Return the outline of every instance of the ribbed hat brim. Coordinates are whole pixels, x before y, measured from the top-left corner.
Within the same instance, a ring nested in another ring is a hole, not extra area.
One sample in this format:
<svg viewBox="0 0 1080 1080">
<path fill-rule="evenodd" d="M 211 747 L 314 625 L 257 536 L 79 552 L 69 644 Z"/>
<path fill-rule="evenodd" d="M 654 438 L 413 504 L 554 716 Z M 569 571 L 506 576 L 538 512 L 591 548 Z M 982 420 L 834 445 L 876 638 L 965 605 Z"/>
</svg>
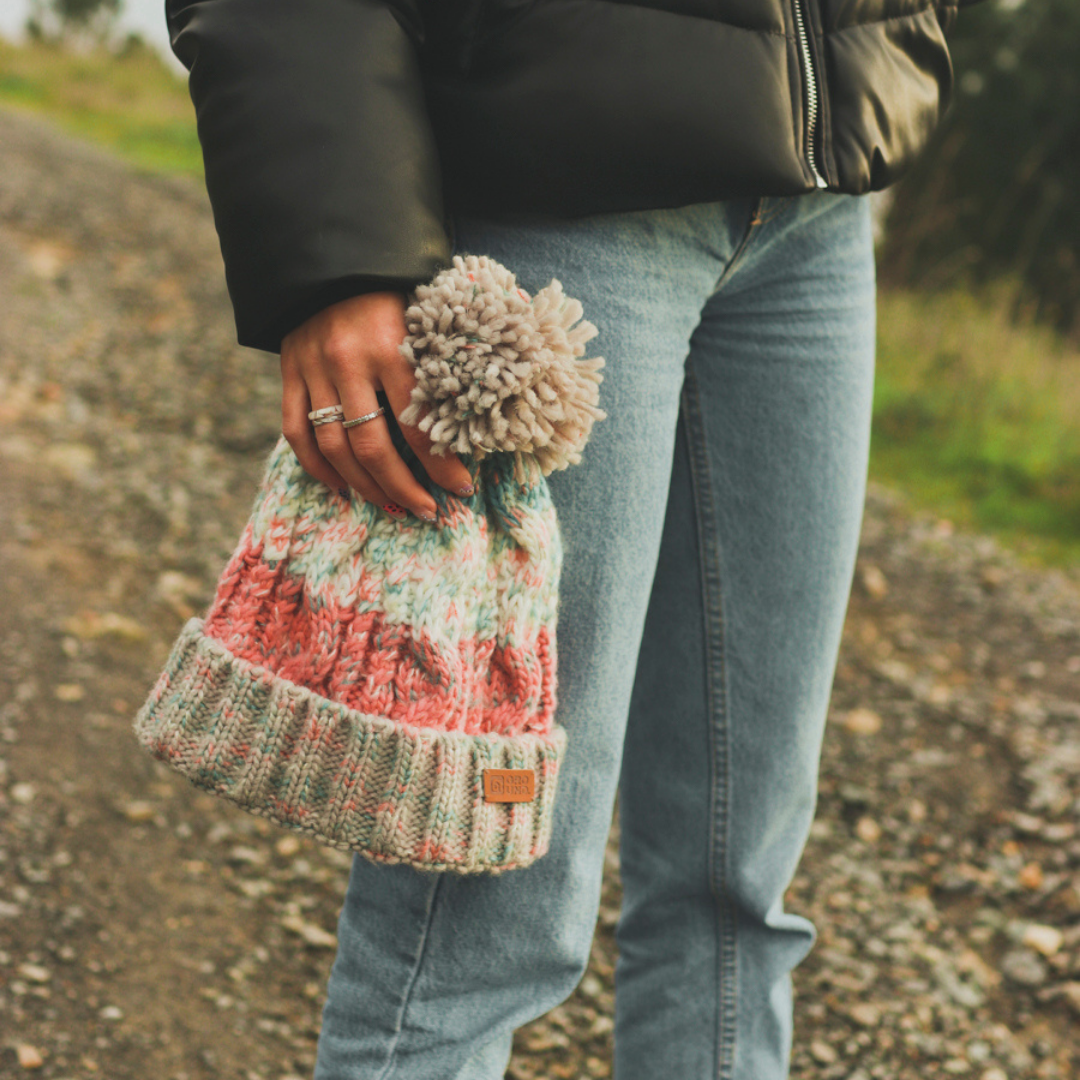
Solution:
<svg viewBox="0 0 1080 1080">
<path fill-rule="evenodd" d="M 186 623 L 153 690 L 134 721 L 139 743 L 200 787 L 228 799 L 247 810 L 338 848 L 357 851 L 375 862 L 406 863 L 421 869 L 486 874 L 526 866 L 548 851 L 558 771 L 566 746 L 566 731 L 557 725 L 549 736 L 472 734 L 409 727 L 352 710 L 233 655 L 223 643 L 205 635 L 200 617 Z M 484 769 L 531 769 L 536 775 L 533 801 L 510 803 L 484 801 Z"/>
</svg>

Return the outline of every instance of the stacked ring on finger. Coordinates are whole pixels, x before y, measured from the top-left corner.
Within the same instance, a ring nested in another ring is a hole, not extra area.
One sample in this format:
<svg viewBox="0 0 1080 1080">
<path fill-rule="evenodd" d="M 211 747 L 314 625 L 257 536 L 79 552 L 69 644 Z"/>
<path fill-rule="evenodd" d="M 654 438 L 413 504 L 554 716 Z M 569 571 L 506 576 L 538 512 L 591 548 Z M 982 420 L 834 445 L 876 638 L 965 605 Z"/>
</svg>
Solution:
<svg viewBox="0 0 1080 1080">
<path fill-rule="evenodd" d="M 344 420 L 344 407 L 340 404 L 314 410 L 308 413 L 308 417 L 313 427 L 328 423 Z"/>
<path fill-rule="evenodd" d="M 385 412 L 385 407 L 380 406 L 377 410 L 368 413 L 358 417 L 349 420 L 343 421 L 343 428 L 349 428 L 364 423 L 373 419 Z"/>
</svg>

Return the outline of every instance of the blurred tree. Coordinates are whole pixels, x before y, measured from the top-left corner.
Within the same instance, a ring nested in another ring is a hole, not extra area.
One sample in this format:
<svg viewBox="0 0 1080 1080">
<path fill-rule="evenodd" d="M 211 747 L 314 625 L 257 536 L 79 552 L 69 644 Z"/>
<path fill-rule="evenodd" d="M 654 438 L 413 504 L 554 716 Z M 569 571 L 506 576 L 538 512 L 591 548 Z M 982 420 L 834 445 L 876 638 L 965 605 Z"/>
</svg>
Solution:
<svg viewBox="0 0 1080 1080">
<path fill-rule="evenodd" d="M 110 36 L 122 7 L 122 0 L 31 0 L 29 16 L 26 23 L 27 34 L 33 39 L 95 44 L 103 43 Z"/>
<path fill-rule="evenodd" d="M 1075 0 L 993 0 L 963 11 L 950 37 L 956 72 L 956 91 L 952 105 L 927 154 L 895 189 L 881 259 L 882 280 L 933 287 L 1010 277 L 1016 284 L 1016 306 L 1066 329 L 1080 332 L 1080 4 Z"/>
</svg>

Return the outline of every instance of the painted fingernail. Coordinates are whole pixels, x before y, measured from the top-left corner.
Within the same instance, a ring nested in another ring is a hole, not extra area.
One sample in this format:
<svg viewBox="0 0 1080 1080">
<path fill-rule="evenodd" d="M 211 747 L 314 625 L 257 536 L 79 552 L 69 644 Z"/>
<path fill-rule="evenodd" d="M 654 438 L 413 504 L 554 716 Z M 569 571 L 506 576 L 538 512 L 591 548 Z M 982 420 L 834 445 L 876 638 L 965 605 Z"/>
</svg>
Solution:
<svg viewBox="0 0 1080 1080">
<path fill-rule="evenodd" d="M 465 497 L 472 496 L 475 492 L 475 487 L 471 484 L 464 484 L 457 489 L 458 494 Z"/>
<path fill-rule="evenodd" d="M 422 511 L 418 511 L 417 516 L 426 522 L 433 524 L 437 522 L 437 515 L 429 511 L 426 510 Z"/>
<path fill-rule="evenodd" d="M 394 518 L 398 520 L 405 520 L 407 516 L 405 509 L 394 503 L 390 502 L 383 504 L 383 509 Z"/>
</svg>

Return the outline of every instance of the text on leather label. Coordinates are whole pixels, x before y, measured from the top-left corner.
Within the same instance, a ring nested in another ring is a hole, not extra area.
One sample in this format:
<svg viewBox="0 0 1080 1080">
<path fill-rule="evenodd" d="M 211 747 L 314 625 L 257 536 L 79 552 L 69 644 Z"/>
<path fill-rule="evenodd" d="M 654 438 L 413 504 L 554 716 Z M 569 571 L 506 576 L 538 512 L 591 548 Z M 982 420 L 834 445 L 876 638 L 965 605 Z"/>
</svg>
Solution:
<svg viewBox="0 0 1080 1080">
<path fill-rule="evenodd" d="M 535 796 L 535 772 L 529 769 L 483 769 L 484 797 L 486 802 L 523 802 L 532 801 Z"/>
</svg>

